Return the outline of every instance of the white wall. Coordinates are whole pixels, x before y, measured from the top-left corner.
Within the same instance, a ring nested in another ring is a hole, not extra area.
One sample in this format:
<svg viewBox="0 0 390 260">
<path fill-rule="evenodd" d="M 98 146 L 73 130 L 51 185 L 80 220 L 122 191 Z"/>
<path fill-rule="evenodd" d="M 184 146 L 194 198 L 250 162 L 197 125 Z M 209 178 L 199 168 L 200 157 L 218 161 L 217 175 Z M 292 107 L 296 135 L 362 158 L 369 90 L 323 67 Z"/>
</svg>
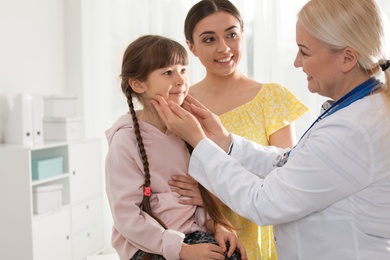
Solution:
<svg viewBox="0 0 390 260">
<path fill-rule="evenodd" d="M 1 34 L 0 49 L 0 139 L 2 142 L 2 131 L 5 120 L 13 103 L 14 96 L 22 92 L 48 94 L 53 93 L 61 93 L 65 91 L 66 82 L 65 71 L 65 51 L 64 18 L 63 1 L 41 0 L 30 1 L 28 0 L 19 0 L 15 1 L 7 0 L 0 0 L 0 30 Z"/>
<path fill-rule="evenodd" d="M 111 104 L 109 94 L 105 93 L 105 89 L 110 89 L 111 82 L 104 81 L 110 76 L 105 77 L 110 65 L 109 58 L 109 52 L 104 51 L 102 55 L 95 55 L 102 48 L 107 49 L 106 41 L 110 38 L 108 32 L 104 34 L 104 25 L 109 24 L 98 8 L 105 8 L 106 0 L 0 0 L 0 30 L 1 34 L 0 53 L 0 144 L 3 140 L 3 128 L 12 107 L 14 98 L 21 93 L 36 93 L 44 95 L 61 94 L 76 94 L 79 98 L 79 111 L 84 118 L 87 137 L 100 137 L 102 141 L 102 161 L 100 162 L 103 168 L 106 149 L 102 131 L 107 127 L 104 118 L 106 113 L 110 113 Z M 110 249 L 111 227 L 111 216 L 105 198 L 105 240 L 106 246 Z M 88 21 L 98 20 L 102 21 L 98 27 Z M 98 18 L 92 16 L 97 14 L 101 16 Z M 107 101 L 101 105 L 102 100 Z M 104 120 L 96 120 L 100 118 Z"/>
</svg>

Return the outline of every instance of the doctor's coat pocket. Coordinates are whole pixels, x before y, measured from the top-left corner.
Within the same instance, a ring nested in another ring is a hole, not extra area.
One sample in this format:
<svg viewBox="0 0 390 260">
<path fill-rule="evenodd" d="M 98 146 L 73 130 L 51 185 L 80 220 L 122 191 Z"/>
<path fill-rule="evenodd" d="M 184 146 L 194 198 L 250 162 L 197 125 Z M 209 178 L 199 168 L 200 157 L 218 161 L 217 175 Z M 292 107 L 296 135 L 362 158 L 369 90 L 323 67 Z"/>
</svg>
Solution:
<svg viewBox="0 0 390 260">
<path fill-rule="evenodd" d="M 353 234 L 356 229 L 351 220 L 347 218 L 333 219 L 325 219 L 314 215 L 306 217 L 305 220 L 299 223 L 299 235 L 302 246 L 301 251 L 302 259 L 314 259 L 318 260 L 339 259 L 353 259 L 355 252 L 351 251 L 352 248 L 356 248 L 357 245 Z M 318 255 L 318 249 L 323 247 L 324 251 L 322 255 Z"/>
</svg>

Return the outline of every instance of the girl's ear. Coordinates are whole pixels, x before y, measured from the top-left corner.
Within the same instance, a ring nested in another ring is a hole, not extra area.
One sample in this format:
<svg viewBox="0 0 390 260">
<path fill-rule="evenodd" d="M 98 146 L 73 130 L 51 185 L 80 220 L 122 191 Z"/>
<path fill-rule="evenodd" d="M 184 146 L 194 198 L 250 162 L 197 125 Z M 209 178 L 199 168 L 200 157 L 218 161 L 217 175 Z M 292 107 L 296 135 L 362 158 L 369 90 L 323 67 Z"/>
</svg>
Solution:
<svg viewBox="0 0 390 260">
<path fill-rule="evenodd" d="M 348 47 L 343 50 L 343 56 L 342 71 L 344 72 L 348 72 L 353 69 L 357 64 L 358 66 L 358 61 L 359 55 L 356 50 Z"/>
<path fill-rule="evenodd" d="M 186 40 L 187 45 L 189 49 L 194 55 L 195 56 L 197 57 L 197 54 L 196 54 L 194 45 L 188 40 Z"/>
<path fill-rule="evenodd" d="M 144 84 L 138 80 L 129 79 L 128 82 L 130 86 L 134 92 L 140 94 L 144 93 L 146 89 L 145 88 Z"/>
</svg>

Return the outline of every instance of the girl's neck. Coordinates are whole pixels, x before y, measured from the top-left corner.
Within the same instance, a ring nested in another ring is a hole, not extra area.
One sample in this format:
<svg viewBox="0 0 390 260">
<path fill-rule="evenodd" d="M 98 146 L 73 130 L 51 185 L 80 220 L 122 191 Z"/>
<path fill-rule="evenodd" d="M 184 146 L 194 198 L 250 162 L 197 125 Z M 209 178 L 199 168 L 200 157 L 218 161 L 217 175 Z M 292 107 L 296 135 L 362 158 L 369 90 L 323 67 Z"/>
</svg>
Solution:
<svg viewBox="0 0 390 260">
<path fill-rule="evenodd" d="M 165 133 L 167 129 L 166 127 L 155 110 L 153 109 L 145 109 L 144 107 L 144 109 L 140 111 L 140 112 L 137 116 L 138 120 L 148 123 L 152 125 L 158 129 L 162 132 Z"/>
</svg>

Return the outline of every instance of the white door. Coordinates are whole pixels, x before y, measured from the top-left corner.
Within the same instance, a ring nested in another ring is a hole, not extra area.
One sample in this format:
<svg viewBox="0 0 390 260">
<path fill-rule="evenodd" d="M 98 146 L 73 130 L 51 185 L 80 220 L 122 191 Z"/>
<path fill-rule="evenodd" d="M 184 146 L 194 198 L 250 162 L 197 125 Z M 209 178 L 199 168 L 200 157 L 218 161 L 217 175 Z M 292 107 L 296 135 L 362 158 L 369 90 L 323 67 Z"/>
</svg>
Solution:
<svg viewBox="0 0 390 260">
<path fill-rule="evenodd" d="M 91 198 L 101 194 L 101 165 L 100 144 L 100 140 L 91 141 L 69 145 L 69 168 L 71 189 L 70 195 L 72 204 L 79 202 L 83 202 Z"/>
<path fill-rule="evenodd" d="M 71 259 L 72 253 L 71 246 L 70 214 L 69 209 L 65 209 L 43 217 L 39 217 L 33 220 L 33 242 L 34 260 L 67 260 Z"/>
</svg>

